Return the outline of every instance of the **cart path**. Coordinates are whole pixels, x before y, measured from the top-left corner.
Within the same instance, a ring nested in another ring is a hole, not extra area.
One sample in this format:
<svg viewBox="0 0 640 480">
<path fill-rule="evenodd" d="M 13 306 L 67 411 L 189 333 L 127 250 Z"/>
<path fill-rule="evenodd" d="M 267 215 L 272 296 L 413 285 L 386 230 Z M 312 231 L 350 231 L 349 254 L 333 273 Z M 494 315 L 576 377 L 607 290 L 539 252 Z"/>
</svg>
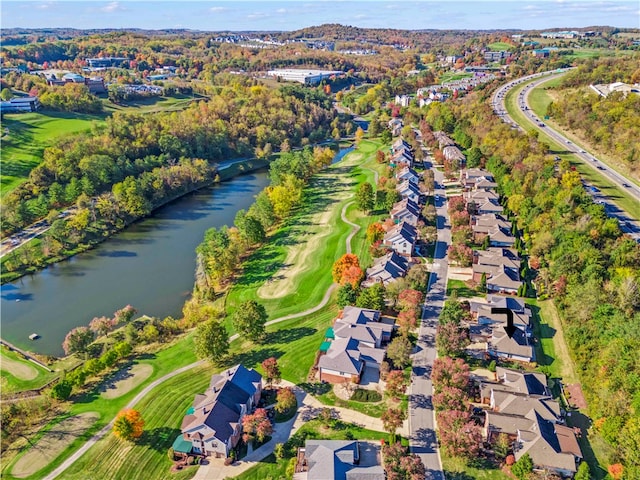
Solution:
<svg viewBox="0 0 640 480">
<path fill-rule="evenodd" d="M 113 424 L 113 419 L 99 431 L 95 434 L 81 447 L 75 452 L 58 467 L 42 480 L 52 480 L 61 474 L 72 465 L 98 441 L 104 437 L 112 428 Z M 137 394 L 123 409 L 131 409 L 151 391 L 165 381 L 205 363 L 207 360 L 200 360 L 173 371 L 154 381 Z M 266 322 L 267 326 L 279 323 L 284 321 L 309 315 L 314 313 L 326 306 L 337 284 L 333 283 L 327 290 L 319 304 L 304 311 L 276 318 L 270 321 Z M 353 227 L 352 231 L 346 239 L 346 249 L 349 254 L 351 251 L 351 241 L 354 235 L 359 231 L 360 227 L 346 219 L 345 215 L 347 207 L 354 202 L 352 201 L 344 205 L 341 214 L 342 220 Z M 239 334 L 234 334 L 229 339 L 229 343 L 239 338 Z"/>
</svg>

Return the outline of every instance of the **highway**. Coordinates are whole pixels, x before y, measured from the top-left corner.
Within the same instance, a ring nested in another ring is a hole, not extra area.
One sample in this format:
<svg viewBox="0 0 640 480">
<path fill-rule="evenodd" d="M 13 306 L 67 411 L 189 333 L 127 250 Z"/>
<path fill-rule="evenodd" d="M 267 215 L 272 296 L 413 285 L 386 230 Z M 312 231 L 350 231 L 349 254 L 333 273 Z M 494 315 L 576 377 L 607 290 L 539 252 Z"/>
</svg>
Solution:
<svg viewBox="0 0 640 480">
<path fill-rule="evenodd" d="M 594 155 L 580 148 L 559 132 L 545 124 L 531 109 L 528 100 L 530 92 L 536 87 L 565 73 L 564 69 L 562 72 L 552 71 L 539 73 L 519 78 L 500 87 L 495 93 L 492 100 L 493 110 L 499 115 L 502 120 L 523 131 L 533 128 L 546 134 L 560 145 L 566 145 L 567 150 L 616 185 L 620 189 L 625 191 L 638 200 L 637 208 L 630 212 L 623 211 L 612 199 L 601 194 L 598 189 L 585 183 L 585 187 L 592 196 L 595 202 L 602 204 L 609 216 L 618 220 L 621 230 L 631 235 L 635 240 L 640 242 L 640 187 L 604 163 Z M 505 106 L 506 94 L 517 85 L 531 81 L 535 80 L 527 84 L 519 94 L 517 100 L 517 105 L 528 121 L 528 125 L 519 125 L 508 113 Z"/>
</svg>

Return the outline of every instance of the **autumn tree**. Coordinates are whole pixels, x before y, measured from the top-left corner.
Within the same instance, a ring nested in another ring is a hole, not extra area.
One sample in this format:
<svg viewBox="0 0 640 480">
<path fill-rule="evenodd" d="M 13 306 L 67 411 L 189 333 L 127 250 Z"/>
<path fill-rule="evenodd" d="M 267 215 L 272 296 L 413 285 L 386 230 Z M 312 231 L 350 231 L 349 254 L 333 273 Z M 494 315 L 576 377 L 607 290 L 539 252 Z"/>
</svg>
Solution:
<svg viewBox="0 0 640 480">
<path fill-rule="evenodd" d="M 374 243 L 378 241 L 382 240 L 385 234 L 385 230 L 380 222 L 375 222 L 370 224 L 367 228 L 366 233 L 366 238 L 369 243 Z"/>
<path fill-rule="evenodd" d="M 128 441 L 132 441 L 140 437 L 143 433 L 144 421 L 141 415 L 137 410 L 130 409 L 126 409 L 119 412 L 113 424 L 113 433 L 121 439 Z"/>
<path fill-rule="evenodd" d="M 234 328 L 240 333 L 244 335 L 251 340 L 260 343 L 266 338 L 265 324 L 268 317 L 264 306 L 258 303 L 254 300 L 249 300 L 240 304 L 232 317 Z"/>
<path fill-rule="evenodd" d="M 388 373 L 385 381 L 386 385 L 386 391 L 392 398 L 396 399 L 403 395 L 408 385 L 408 382 L 402 370 L 393 370 Z"/>
<path fill-rule="evenodd" d="M 229 336 L 227 330 L 219 320 L 213 318 L 198 325 L 194 337 L 195 352 L 197 357 L 210 359 L 215 364 L 220 364 L 224 361 L 229 349 Z"/>
<path fill-rule="evenodd" d="M 383 423 L 383 428 L 391 435 L 392 439 L 392 443 L 395 443 L 397 429 L 401 427 L 406 416 L 403 410 L 399 409 L 392 408 L 388 408 L 380 417 Z"/>
<path fill-rule="evenodd" d="M 453 244 L 449 246 L 447 253 L 450 259 L 458 265 L 462 267 L 468 267 L 472 265 L 473 259 L 473 250 L 469 247 L 465 245 L 461 244 Z"/>
<path fill-rule="evenodd" d="M 271 435 L 273 430 L 271 422 L 268 417 L 266 409 L 259 408 L 252 414 L 245 415 L 242 420 L 243 432 L 243 440 L 247 443 L 257 440 L 261 444 L 267 436 Z"/>
<path fill-rule="evenodd" d="M 472 420 L 469 412 L 457 410 L 443 410 L 437 415 L 438 431 L 439 437 L 443 448 L 448 455 L 471 459 L 476 458 L 479 452 L 482 441 L 482 434 L 481 427 Z"/>
<path fill-rule="evenodd" d="M 463 411 L 468 408 L 468 401 L 466 393 L 459 388 L 446 386 L 447 387 L 442 387 L 438 393 L 434 393 L 433 400 L 434 407 L 436 411 L 451 410 L 458 410 Z"/>
<path fill-rule="evenodd" d="M 404 336 L 408 335 L 409 332 L 417 327 L 418 323 L 418 311 L 415 307 L 411 309 L 405 309 L 400 312 L 397 317 L 396 322 L 399 328 L 400 333 Z"/>
<path fill-rule="evenodd" d="M 447 357 L 443 357 L 435 359 L 432 371 L 432 379 L 435 393 L 439 392 L 445 387 L 452 387 L 464 390 L 468 388 L 470 376 L 470 371 L 469 366 L 462 358 L 454 359 Z"/>
<path fill-rule="evenodd" d="M 356 145 L 359 145 L 362 140 L 363 139 L 365 134 L 364 130 L 360 127 L 358 127 L 355 133 L 355 139 Z"/>
<path fill-rule="evenodd" d="M 356 192 L 356 202 L 358 209 L 366 213 L 368 213 L 373 209 L 374 205 L 374 194 L 372 185 L 368 182 L 363 182 L 365 183 L 360 184 Z"/>
<path fill-rule="evenodd" d="M 362 270 L 360 266 L 358 257 L 354 254 L 348 253 L 338 259 L 334 264 L 332 270 L 333 281 L 343 286 L 346 283 L 351 283 L 354 288 L 358 286 L 356 283 L 354 286 L 354 282 L 358 275 L 358 271 L 362 277 Z"/>
<path fill-rule="evenodd" d="M 278 413 L 283 413 L 293 408 L 297 405 L 297 402 L 295 394 L 292 388 L 288 387 L 279 389 L 276 399 L 276 404 L 275 408 Z"/>
<path fill-rule="evenodd" d="M 89 329 L 96 333 L 98 336 L 107 335 L 110 330 L 114 328 L 117 322 L 115 318 L 111 319 L 105 316 L 100 317 L 94 317 L 89 325 Z"/>
<path fill-rule="evenodd" d="M 411 289 L 406 289 L 399 293 L 397 305 L 401 310 L 417 310 L 422 302 L 424 297 L 423 293 L 417 290 Z"/>
<path fill-rule="evenodd" d="M 130 305 L 128 305 L 117 311 L 114 314 L 114 319 L 116 320 L 116 324 L 121 325 L 119 324 L 124 324 L 129 322 L 137 312 L 135 308 Z"/>
<path fill-rule="evenodd" d="M 425 466 L 418 455 L 409 453 L 407 448 L 403 446 L 398 442 L 382 446 L 385 472 L 387 480 L 425 480 L 426 476 Z"/>
<path fill-rule="evenodd" d="M 439 356 L 446 357 L 458 357 L 462 356 L 466 348 L 469 344 L 469 338 L 466 330 L 453 323 L 445 323 L 437 326 L 436 335 L 436 346 Z"/>
<path fill-rule="evenodd" d="M 268 386 L 271 387 L 273 383 L 280 383 L 281 379 L 281 374 L 279 366 L 275 357 L 271 357 L 264 360 L 261 364 L 264 374 L 265 379 Z"/>
<path fill-rule="evenodd" d="M 387 356 L 397 368 L 402 369 L 408 365 L 410 361 L 410 355 L 412 350 L 412 346 L 410 342 L 406 337 L 401 335 L 394 338 L 389 344 L 387 350 Z"/>
<path fill-rule="evenodd" d="M 63 349 L 67 355 L 74 353 L 85 353 L 90 344 L 94 341 L 95 335 L 93 331 L 86 327 L 81 326 L 71 330 L 66 336 L 62 345 Z"/>
</svg>

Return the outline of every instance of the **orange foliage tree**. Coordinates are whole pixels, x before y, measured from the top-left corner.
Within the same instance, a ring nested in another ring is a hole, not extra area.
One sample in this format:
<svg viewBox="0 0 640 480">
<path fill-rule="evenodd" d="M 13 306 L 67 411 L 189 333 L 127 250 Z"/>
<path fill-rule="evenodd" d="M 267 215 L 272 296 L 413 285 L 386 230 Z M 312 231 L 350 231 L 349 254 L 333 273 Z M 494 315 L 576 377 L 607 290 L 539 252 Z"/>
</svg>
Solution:
<svg viewBox="0 0 640 480">
<path fill-rule="evenodd" d="M 336 261 L 333 266 L 332 271 L 333 280 L 341 285 L 348 283 L 350 283 L 356 288 L 361 280 L 362 280 L 363 272 L 360 266 L 358 257 L 354 254 L 346 253 Z"/>
<path fill-rule="evenodd" d="M 143 433 L 144 421 L 141 415 L 137 410 L 130 409 L 126 409 L 119 412 L 114 422 L 113 429 L 113 433 L 118 437 L 124 440 L 132 441 L 140 437 Z"/>
</svg>

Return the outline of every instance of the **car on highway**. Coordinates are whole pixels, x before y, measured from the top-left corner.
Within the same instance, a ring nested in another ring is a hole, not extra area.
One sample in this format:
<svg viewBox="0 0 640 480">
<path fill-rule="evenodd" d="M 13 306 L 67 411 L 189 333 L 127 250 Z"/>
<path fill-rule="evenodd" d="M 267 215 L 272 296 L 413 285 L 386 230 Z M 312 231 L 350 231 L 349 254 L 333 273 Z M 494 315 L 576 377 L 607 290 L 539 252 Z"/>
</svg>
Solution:
<svg viewBox="0 0 640 480">
<path fill-rule="evenodd" d="M 630 188 L 630 185 L 626 183 L 622 183 L 622 186 L 626 188 Z"/>
<path fill-rule="evenodd" d="M 605 167 L 604 167 L 600 165 L 597 166 L 598 169 L 603 171 L 606 170 Z"/>
</svg>

